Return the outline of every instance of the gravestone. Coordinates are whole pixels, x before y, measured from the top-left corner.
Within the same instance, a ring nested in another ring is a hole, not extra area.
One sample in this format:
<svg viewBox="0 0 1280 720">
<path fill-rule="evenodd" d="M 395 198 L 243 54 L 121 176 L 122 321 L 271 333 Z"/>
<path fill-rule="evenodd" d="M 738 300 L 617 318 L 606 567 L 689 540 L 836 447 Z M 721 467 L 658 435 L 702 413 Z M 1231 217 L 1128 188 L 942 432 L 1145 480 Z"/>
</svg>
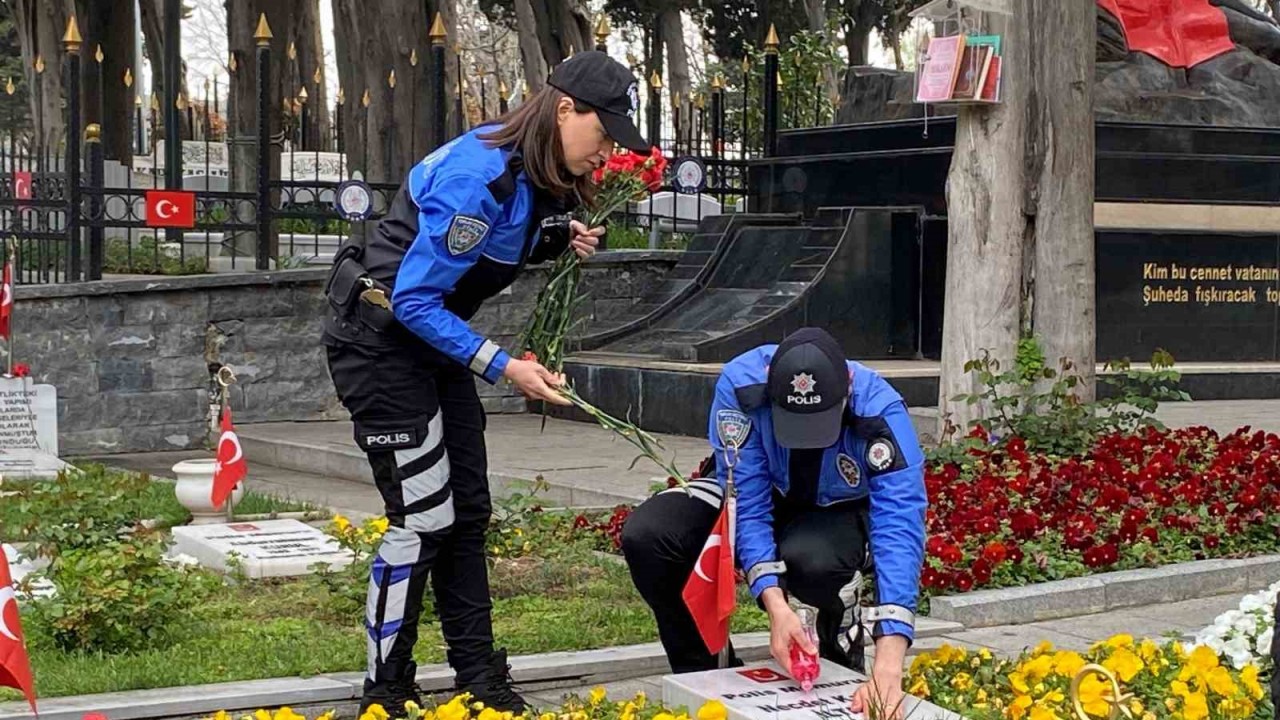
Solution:
<svg viewBox="0 0 1280 720">
<path fill-rule="evenodd" d="M 26 558 L 13 545 L 5 544 L 0 544 L 0 552 L 4 553 L 16 591 L 28 576 L 47 567 L 49 561 L 40 559 L 34 560 Z M 56 592 L 52 583 L 45 578 L 32 578 L 30 592 L 31 597 L 41 598 L 53 596 Z M 29 596 L 19 591 L 18 596 L 19 600 L 24 600 Z"/>
<path fill-rule="evenodd" d="M 866 676 L 822 659 L 821 674 L 812 691 L 806 693 L 792 680 L 781 673 L 773 662 L 736 668 L 665 676 L 663 680 L 663 704 L 668 707 L 684 706 L 693 714 L 705 703 L 712 700 L 719 700 L 727 708 L 729 720 L 829 720 L 861 718 L 866 715 L 853 713 L 850 708 L 853 695 L 866 681 Z M 908 694 L 902 703 L 902 716 L 911 720 L 961 720 L 961 716 Z"/>
<path fill-rule="evenodd" d="M 67 466 L 58 459 L 57 412 L 57 394 L 53 385 L 37 384 L 29 377 L 16 378 L 0 377 L 0 477 L 45 477 L 53 475 Z"/>
<path fill-rule="evenodd" d="M 173 554 L 191 556 L 202 566 L 226 572 L 231 566 L 233 554 L 247 578 L 292 576 L 310 574 L 315 563 L 324 563 L 334 570 L 349 565 L 353 558 L 351 552 L 340 547 L 335 539 L 315 528 L 293 519 L 244 522 L 173 527 Z"/>
</svg>

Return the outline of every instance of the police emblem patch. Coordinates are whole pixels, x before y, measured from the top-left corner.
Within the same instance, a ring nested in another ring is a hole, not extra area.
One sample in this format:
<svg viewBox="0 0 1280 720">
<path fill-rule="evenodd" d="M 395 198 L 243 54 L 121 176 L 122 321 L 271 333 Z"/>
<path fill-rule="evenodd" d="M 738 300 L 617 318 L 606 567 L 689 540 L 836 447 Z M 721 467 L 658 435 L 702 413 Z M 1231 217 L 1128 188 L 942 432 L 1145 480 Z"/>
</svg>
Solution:
<svg viewBox="0 0 1280 720">
<path fill-rule="evenodd" d="M 868 466 L 876 472 L 880 472 L 886 470 L 894 463 L 895 453 L 892 443 L 883 438 L 878 438 L 869 444 L 866 454 L 866 459 Z"/>
<path fill-rule="evenodd" d="M 634 120 L 639 108 L 639 99 L 638 84 L 633 82 L 628 88 L 627 92 L 630 103 L 630 109 L 628 113 L 629 117 Z"/>
<path fill-rule="evenodd" d="M 850 487 L 857 487 L 860 481 L 860 471 L 858 465 L 854 459 L 848 455 L 840 452 L 837 456 L 837 469 L 840 475 Z"/>
<path fill-rule="evenodd" d="M 489 229 L 489 225 L 482 220 L 462 215 L 454 216 L 447 238 L 446 244 L 450 253 L 455 256 L 463 254 L 474 248 L 483 240 Z"/>
<path fill-rule="evenodd" d="M 717 431 L 723 445 L 736 449 L 740 448 L 749 434 L 751 427 L 751 421 L 745 414 L 739 411 L 730 409 L 720 409 L 717 414 Z"/>
</svg>

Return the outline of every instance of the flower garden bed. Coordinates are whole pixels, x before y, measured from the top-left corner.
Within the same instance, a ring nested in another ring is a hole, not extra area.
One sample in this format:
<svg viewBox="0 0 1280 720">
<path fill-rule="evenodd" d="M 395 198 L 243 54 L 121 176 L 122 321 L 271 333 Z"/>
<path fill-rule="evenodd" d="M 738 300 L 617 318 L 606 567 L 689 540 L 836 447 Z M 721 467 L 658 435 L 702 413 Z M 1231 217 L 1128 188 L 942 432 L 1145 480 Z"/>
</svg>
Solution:
<svg viewBox="0 0 1280 720">
<path fill-rule="evenodd" d="M 161 517 L 162 524 L 182 521 L 181 508 L 168 508 L 173 486 L 135 475 L 98 472 L 46 485 L 37 496 L 2 505 L 0 536 L 50 547 L 64 559 L 54 564 L 60 599 L 24 601 L 21 615 L 40 698 L 364 670 L 366 657 L 363 623 L 368 562 L 386 526 L 382 518 L 355 525 L 337 516 L 328 530 L 357 555 L 357 562 L 342 571 L 288 579 L 252 580 L 173 565 L 161 560 L 162 534 L 137 530 L 133 517 Z M 496 638 L 514 655 L 599 648 L 656 641 L 652 615 L 635 590 L 624 565 L 595 556 L 595 540 L 574 529 L 575 515 L 540 511 L 527 496 L 498 503 L 488 540 Z M 444 661 L 444 644 L 428 604 L 415 655 L 422 665 Z M 766 629 L 765 617 L 743 597 L 733 630 L 741 632 Z M 289 506 L 265 497 L 251 502 L 254 512 Z M 23 517 L 56 520 L 57 530 L 46 524 L 27 533 Z M 19 699 L 18 693 L 0 688 L 0 701 Z M 103 577 L 128 577 L 123 585 L 113 585 Z M 589 521 L 606 523 L 607 513 Z"/>
</svg>

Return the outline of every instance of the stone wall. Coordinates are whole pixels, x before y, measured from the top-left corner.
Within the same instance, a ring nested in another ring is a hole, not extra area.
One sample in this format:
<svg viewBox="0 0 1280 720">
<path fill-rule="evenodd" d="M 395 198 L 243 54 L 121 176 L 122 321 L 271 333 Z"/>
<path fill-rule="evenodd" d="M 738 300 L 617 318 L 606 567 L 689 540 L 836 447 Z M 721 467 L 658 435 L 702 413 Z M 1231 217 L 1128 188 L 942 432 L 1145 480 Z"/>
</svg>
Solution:
<svg viewBox="0 0 1280 720">
<path fill-rule="evenodd" d="M 325 420 L 347 417 L 335 398 L 318 338 L 326 271 L 309 269 L 264 273 L 245 273 L 167 278 L 115 279 L 75 284 L 17 287 L 14 316 L 15 358 L 30 365 L 35 380 L 57 387 L 60 446 L 63 456 L 184 449 L 202 447 L 208 442 L 214 386 L 211 373 L 224 364 L 232 367 L 238 377 L 230 398 L 236 423 Z M 677 259 L 674 252 L 605 252 L 585 264 L 583 312 L 605 319 L 635 302 L 657 284 Z M 489 301 L 471 325 L 510 349 L 546 277 L 546 268 L 528 269 L 508 291 Z M 479 387 L 490 412 L 520 412 L 526 408 L 522 399 L 508 395 L 503 384 L 490 386 L 480 380 Z"/>
</svg>

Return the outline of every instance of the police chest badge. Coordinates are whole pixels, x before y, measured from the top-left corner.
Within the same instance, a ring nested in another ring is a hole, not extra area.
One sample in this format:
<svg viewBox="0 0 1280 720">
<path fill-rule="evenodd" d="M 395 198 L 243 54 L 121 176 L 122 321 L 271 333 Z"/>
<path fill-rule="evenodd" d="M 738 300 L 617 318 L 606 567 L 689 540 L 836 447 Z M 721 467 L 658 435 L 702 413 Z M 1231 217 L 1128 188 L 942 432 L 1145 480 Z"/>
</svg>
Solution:
<svg viewBox="0 0 1280 720">
<path fill-rule="evenodd" d="M 727 447 L 731 447 L 736 450 L 740 448 L 749 434 L 751 427 L 751 421 L 745 414 L 740 411 L 729 409 L 720 409 L 717 414 L 717 431 L 722 444 Z"/>
<path fill-rule="evenodd" d="M 866 460 L 869 467 L 876 472 L 881 472 L 892 466 L 895 458 L 895 452 L 893 444 L 885 438 L 876 438 L 869 444 L 866 453 Z"/>
<path fill-rule="evenodd" d="M 857 462 L 847 454 L 839 453 L 837 456 L 837 469 L 840 475 L 851 488 L 856 488 L 860 481 L 860 471 Z"/>
<path fill-rule="evenodd" d="M 463 215 L 459 215 L 454 217 L 448 233 L 446 244 L 451 255 L 461 255 L 476 247 L 483 239 L 489 229 L 489 225 L 481 220 Z"/>
</svg>

